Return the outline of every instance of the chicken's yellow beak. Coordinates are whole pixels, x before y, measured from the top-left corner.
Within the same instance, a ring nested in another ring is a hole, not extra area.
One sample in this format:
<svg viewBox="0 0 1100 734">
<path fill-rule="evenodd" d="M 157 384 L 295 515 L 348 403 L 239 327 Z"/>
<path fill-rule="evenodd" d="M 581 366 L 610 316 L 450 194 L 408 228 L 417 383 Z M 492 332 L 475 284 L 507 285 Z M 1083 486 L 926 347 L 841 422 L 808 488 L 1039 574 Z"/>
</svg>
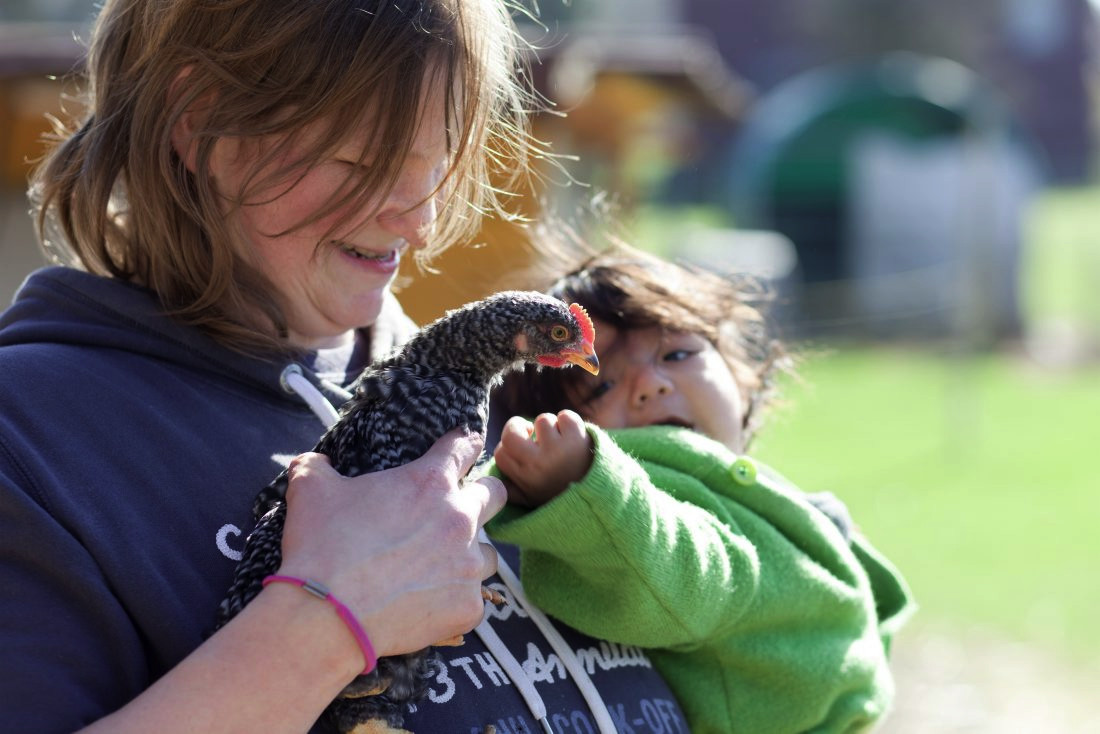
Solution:
<svg viewBox="0 0 1100 734">
<path fill-rule="evenodd" d="M 586 340 L 581 345 L 579 350 L 568 349 L 561 351 L 561 356 L 568 362 L 579 366 L 594 375 L 598 375 L 600 368 L 599 362 L 593 344 Z"/>
</svg>

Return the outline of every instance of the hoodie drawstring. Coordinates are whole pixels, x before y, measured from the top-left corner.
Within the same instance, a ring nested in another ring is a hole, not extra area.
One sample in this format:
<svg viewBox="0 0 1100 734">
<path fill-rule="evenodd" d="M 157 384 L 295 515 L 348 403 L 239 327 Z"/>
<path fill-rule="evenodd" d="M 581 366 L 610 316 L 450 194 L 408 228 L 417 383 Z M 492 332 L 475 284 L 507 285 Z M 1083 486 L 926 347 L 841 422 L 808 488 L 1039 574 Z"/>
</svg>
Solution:
<svg viewBox="0 0 1100 734">
<path fill-rule="evenodd" d="M 545 734 L 555 734 L 548 721 L 545 704 L 530 679 L 523 670 L 517 659 L 509 651 L 490 624 L 487 615 L 474 631 L 482 641 L 491 655 L 495 658 L 514 685 Z"/>
<path fill-rule="evenodd" d="M 574 681 L 593 714 L 600 734 L 616 734 L 617 730 L 605 702 L 573 650 L 543 612 L 527 599 L 521 581 L 504 560 L 498 556 L 498 574 L 519 605 L 529 616 L 546 639 Z M 484 530 L 480 530 L 480 542 L 491 544 Z M 481 636 L 481 625 L 474 631 Z M 505 654 L 511 655 L 506 649 Z M 504 668 L 504 663 L 498 658 Z"/>
<path fill-rule="evenodd" d="M 593 714 L 600 734 L 616 734 L 617 730 L 602 698 L 574 652 L 545 615 L 527 599 L 518 577 L 498 555 L 498 574 L 517 602 L 544 636 L 574 681 Z M 544 703 L 531 680 L 513 654 L 509 651 L 489 624 L 487 607 L 486 616 L 474 630 L 511 680 L 546 734 L 553 734 Z M 291 363 L 280 374 L 280 383 L 284 390 L 297 395 L 307 404 L 325 427 L 329 428 L 339 419 L 339 413 L 310 380 L 306 378 L 302 366 Z M 479 538 L 481 542 L 491 544 L 487 535 L 481 529 Z M 338 393 L 347 392 L 339 388 Z"/>
<path fill-rule="evenodd" d="M 296 394 L 308 405 L 326 428 L 330 428 L 339 419 L 339 414 L 318 389 L 305 377 L 301 366 L 293 363 L 284 368 L 280 376 L 280 383 L 285 391 Z"/>
</svg>

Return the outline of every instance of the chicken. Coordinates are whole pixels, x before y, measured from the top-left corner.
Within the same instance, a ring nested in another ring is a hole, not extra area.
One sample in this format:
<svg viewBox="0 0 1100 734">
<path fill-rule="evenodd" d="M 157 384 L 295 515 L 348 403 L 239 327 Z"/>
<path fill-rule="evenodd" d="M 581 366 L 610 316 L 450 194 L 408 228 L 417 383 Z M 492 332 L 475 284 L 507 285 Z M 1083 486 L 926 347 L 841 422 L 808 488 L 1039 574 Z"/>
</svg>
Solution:
<svg viewBox="0 0 1100 734">
<path fill-rule="evenodd" d="M 365 369 L 353 387 L 353 397 L 342 407 L 339 420 L 321 437 L 314 450 L 328 456 L 334 469 L 349 477 L 403 465 L 423 455 L 440 436 L 461 425 L 483 434 L 487 420 L 489 391 L 508 369 L 529 361 L 550 367 L 580 366 L 595 374 L 599 370 L 592 323 L 582 308 L 535 292 L 514 291 L 499 293 L 451 312 L 420 330 L 405 346 Z M 326 710 L 326 717 L 342 732 L 393 731 L 402 725 L 404 707 L 422 697 L 426 688 L 430 648 L 410 654 L 380 658 L 374 672 L 356 678 Z M 226 623 L 260 592 L 262 579 L 280 568 L 287 476 L 285 471 L 259 493 L 252 509 L 258 522 L 247 540 L 231 587 L 219 607 L 215 630 Z"/>
</svg>

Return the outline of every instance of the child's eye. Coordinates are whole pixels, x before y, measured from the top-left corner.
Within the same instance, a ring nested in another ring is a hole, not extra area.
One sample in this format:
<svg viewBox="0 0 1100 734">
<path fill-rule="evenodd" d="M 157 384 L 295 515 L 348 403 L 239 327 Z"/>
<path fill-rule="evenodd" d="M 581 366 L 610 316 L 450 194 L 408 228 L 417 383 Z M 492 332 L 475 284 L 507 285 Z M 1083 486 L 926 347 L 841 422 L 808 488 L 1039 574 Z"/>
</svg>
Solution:
<svg viewBox="0 0 1100 734">
<path fill-rule="evenodd" d="M 691 332 L 671 332 L 663 335 L 659 349 L 660 361 L 665 362 L 681 362 L 699 354 L 706 349 L 707 342 L 702 336 Z"/>
<path fill-rule="evenodd" d="M 597 385 L 588 392 L 584 402 L 587 404 L 594 402 L 608 393 L 612 388 L 614 383 L 608 380 L 605 380 Z"/>
</svg>

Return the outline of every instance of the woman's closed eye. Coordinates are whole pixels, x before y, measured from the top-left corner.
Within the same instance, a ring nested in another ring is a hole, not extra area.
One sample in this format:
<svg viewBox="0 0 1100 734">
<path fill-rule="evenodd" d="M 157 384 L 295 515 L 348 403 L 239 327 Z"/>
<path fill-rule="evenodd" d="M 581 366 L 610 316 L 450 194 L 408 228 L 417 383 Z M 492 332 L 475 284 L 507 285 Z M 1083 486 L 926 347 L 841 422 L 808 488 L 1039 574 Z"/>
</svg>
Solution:
<svg viewBox="0 0 1100 734">
<path fill-rule="evenodd" d="M 360 174 L 365 174 L 370 171 L 371 165 L 369 161 L 364 161 L 341 159 L 336 159 L 336 162 L 351 169 L 354 172 Z"/>
</svg>

